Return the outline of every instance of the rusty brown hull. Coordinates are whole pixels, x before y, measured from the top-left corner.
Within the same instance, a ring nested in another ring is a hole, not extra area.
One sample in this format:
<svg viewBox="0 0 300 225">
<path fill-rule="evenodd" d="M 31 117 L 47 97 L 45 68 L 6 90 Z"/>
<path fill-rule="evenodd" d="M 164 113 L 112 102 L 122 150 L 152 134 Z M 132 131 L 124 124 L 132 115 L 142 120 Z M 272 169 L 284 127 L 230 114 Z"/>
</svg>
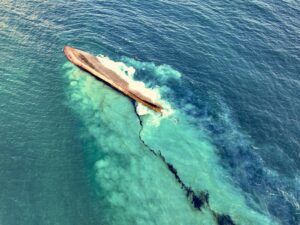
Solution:
<svg viewBox="0 0 300 225">
<path fill-rule="evenodd" d="M 64 52 L 67 58 L 74 64 L 88 72 L 94 76 L 100 79 L 114 88 L 121 92 L 125 95 L 137 101 L 151 109 L 157 112 L 161 112 L 163 108 L 159 103 L 153 102 L 150 96 L 136 90 L 130 88 L 130 83 L 122 77 L 112 70 L 103 65 L 97 58 L 97 57 L 89 53 L 88 53 L 68 46 L 64 47 Z"/>
</svg>

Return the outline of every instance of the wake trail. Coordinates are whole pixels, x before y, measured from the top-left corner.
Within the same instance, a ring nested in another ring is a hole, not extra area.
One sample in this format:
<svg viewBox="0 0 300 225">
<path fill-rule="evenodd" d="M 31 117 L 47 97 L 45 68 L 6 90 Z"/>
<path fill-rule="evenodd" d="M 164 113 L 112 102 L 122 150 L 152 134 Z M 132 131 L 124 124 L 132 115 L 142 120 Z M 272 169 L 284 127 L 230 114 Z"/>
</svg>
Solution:
<svg viewBox="0 0 300 225">
<path fill-rule="evenodd" d="M 178 174 L 177 170 L 171 163 L 167 162 L 166 158 L 162 155 L 160 151 L 156 151 L 149 146 L 143 139 L 142 136 L 143 126 L 143 122 L 140 116 L 137 111 L 137 109 L 134 102 L 133 103 L 135 113 L 139 121 L 139 123 L 141 127 L 139 131 L 139 139 L 148 150 L 157 157 L 160 158 L 166 167 L 173 175 L 175 179 L 180 186 L 184 191 L 189 201 L 195 209 L 201 211 L 203 207 L 207 208 L 212 214 L 216 221 L 218 225 L 236 225 L 233 221 L 229 215 L 219 214 L 215 212 L 210 208 L 209 203 L 209 193 L 206 191 L 201 191 L 197 193 L 190 187 L 185 184 L 182 180 Z"/>
</svg>

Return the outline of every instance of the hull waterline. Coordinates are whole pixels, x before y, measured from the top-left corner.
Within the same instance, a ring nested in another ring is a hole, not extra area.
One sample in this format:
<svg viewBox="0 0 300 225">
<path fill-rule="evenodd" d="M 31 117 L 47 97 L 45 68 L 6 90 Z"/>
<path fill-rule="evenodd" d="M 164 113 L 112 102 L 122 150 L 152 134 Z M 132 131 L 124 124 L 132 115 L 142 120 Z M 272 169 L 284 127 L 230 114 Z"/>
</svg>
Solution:
<svg viewBox="0 0 300 225">
<path fill-rule="evenodd" d="M 97 57 L 89 53 L 67 46 L 64 46 L 64 53 L 70 62 L 71 62 L 80 68 L 88 72 L 97 78 L 103 81 L 118 91 L 140 103 L 157 112 L 161 113 L 163 108 L 160 104 L 153 101 L 150 96 L 148 96 L 140 91 L 136 89 L 131 88 L 130 81 L 129 81 L 101 63 L 97 58 Z"/>
</svg>

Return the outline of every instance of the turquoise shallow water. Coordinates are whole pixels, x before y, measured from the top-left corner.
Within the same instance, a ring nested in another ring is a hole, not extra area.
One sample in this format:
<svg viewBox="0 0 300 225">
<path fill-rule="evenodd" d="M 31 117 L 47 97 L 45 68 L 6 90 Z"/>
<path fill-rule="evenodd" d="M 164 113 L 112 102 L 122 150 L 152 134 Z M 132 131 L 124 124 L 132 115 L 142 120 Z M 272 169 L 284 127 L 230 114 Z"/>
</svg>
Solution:
<svg viewBox="0 0 300 225">
<path fill-rule="evenodd" d="M 256 224 L 299 224 L 299 193 L 300 144 L 298 136 L 300 132 L 299 103 L 299 28 L 299 4 L 293 1 L 277 2 L 208 1 L 200 3 L 196 1 L 129 1 L 18 1 L 0 2 L 0 122 L 1 126 L 0 133 L 0 224 L 172 224 Z M 163 117 L 150 113 L 137 116 L 134 103 L 68 63 L 62 52 L 63 46 L 68 44 L 97 54 L 107 56 L 112 60 L 125 63 L 121 69 L 135 68 L 134 78 L 143 82 L 149 87 L 159 89 L 162 98 L 172 109 L 170 115 Z"/>
</svg>

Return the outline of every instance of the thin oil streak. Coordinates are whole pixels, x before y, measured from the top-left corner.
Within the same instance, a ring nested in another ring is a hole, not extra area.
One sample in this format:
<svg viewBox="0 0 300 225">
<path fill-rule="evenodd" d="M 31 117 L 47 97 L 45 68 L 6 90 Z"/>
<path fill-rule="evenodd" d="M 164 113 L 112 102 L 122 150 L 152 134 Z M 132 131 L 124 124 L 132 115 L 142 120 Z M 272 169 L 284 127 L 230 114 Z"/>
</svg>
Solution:
<svg viewBox="0 0 300 225">
<path fill-rule="evenodd" d="M 171 164 L 167 162 L 164 156 L 160 152 L 157 154 L 154 149 L 153 149 L 147 144 L 145 142 L 142 138 L 141 134 L 143 129 L 143 123 L 138 113 L 134 102 L 133 101 L 133 106 L 138 119 L 141 126 L 141 128 L 139 132 L 139 138 L 146 148 L 153 154 L 157 157 L 158 157 L 163 161 L 167 168 L 174 176 L 176 180 L 180 185 L 182 189 L 186 192 L 186 196 L 190 201 L 194 208 L 200 211 L 201 211 L 202 207 L 208 206 L 207 207 L 210 212 L 211 212 L 214 217 L 214 218 L 218 225 L 236 225 L 233 221 L 229 215 L 218 214 L 211 209 L 209 205 L 209 193 L 205 191 L 201 191 L 197 196 L 197 193 L 185 184 L 179 176 L 175 167 Z"/>
</svg>

